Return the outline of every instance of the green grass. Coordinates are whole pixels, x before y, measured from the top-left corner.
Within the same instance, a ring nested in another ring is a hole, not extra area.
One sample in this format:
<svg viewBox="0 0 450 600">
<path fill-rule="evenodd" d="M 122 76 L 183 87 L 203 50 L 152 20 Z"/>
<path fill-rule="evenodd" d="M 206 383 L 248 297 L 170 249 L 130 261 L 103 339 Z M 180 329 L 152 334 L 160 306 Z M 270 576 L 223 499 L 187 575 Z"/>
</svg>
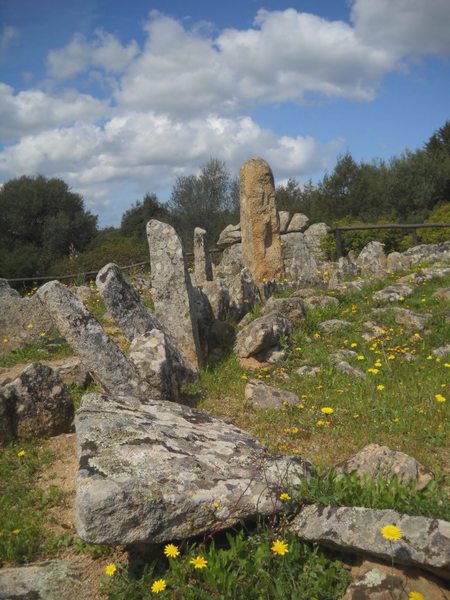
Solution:
<svg viewBox="0 0 450 600">
<path fill-rule="evenodd" d="M 73 351 L 69 345 L 65 343 L 54 345 L 56 346 L 49 345 L 49 340 L 42 340 L 25 346 L 13 351 L 6 355 L 0 357 L 0 367 L 11 367 L 17 364 L 27 363 L 46 360 L 53 360 L 68 357 L 73 355 Z"/>
</svg>

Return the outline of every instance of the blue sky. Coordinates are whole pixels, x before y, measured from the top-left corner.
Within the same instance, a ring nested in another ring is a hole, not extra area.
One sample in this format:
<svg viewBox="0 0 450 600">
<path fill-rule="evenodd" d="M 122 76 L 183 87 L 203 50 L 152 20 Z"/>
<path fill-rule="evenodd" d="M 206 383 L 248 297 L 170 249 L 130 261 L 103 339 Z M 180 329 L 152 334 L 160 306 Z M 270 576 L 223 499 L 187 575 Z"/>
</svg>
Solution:
<svg viewBox="0 0 450 600">
<path fill-rule="evenodd" d="M 419 148 L 450 116 L 450 0 L 310 0 L 286 2 L 279 0 L 230 0 L 221 2 L 81 0 L 67 4 L 54 0 L 0 0 L 0 182 L 25 174 L 63 178 L 75 191 L 82 194 L 87 208 L 99 216 L 100 226 L 119 225 L 122 213 L 147 192 L 155 192 L 162 201 L 167 200 L 177 176 L 195 173 L 211 156 L 224 160 L 234 175 L 246 159 L 262 155 L 271 165 L 278 183 L 295 176 L 301 182 L 320 179 L 324 172 L 332 170 L 338 156 L 349 151 L 356 160 L 388 159 L 406 150 Z"/>
</svg>

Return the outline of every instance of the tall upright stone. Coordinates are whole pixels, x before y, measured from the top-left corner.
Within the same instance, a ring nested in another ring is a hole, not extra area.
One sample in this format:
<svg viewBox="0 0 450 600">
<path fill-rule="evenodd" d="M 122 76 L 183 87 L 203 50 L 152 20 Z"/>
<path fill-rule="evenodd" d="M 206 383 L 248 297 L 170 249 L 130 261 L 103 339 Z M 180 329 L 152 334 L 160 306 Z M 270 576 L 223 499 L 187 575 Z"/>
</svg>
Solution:
<svg viewBox="0 0 450 600">
<path fill-rule="evenodd" d="M 36 295 L 42 302 L 59 330 L 80 357 L 88 369 L 93 372 L 107 392 L 122 395 L 130 395 L 145 401 L 150 394 L 149 386 L 140 377 L 137 370 L 126 358 L 119 348 L 108 336 L 100 324 L 75 295 L 70 292 L 64 285 L 57 281 L 50 281 L 40 288 Z"/>
<path fill-rule="evenodd" d="M 207 281 L 213 281 L 213 273 L 211 257 L 206 236 L 207 231 L 197 226 L 194 230 L 194 262 L 195 278 L 197 286 L 202 286 Z"/>
<path fill-rule="evenodd" d="M 275 203 L 275 193 L 273 173 L 267 162 L 260 158 L 247 160 L 240 170 L 240 217 L 242 240 L 242 247 L 244 264 L 248 267 L 256 283 L 261 283 L 265 279 L 279 278 L 283 272 L 283 265 L 279 227 L 279 219 Z"/>
<path fill-rule="evenodd" d="M 181 241 L 173 227 L 165 223 L 155 220 L 150 220 L 147 224 L 147 234 L 149 246 L 152 277 L 152 293 L 155 309 L 155 315 L 171 335 L 185 356 L 196 366 L 203 365 L 203 360 L 199 336 L 193 289 L 187 267 Z"/>
</svg>

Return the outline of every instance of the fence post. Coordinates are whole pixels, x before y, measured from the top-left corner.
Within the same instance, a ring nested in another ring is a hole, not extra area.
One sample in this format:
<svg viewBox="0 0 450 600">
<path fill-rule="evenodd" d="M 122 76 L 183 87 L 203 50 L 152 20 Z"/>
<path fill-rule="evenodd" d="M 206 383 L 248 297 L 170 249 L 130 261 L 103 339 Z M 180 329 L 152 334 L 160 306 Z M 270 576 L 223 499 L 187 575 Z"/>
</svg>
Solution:
<svg viewBox="0 0 450 600">
<path fill-rule="evenodd" d="M 415 246 L 419 244 L 419 240 L 416 227 L 415 229 L 414 227 L 411 231 L 413 242 Z"/>
<path fill-rule="evenodd" d="M 335 228 L 335 232 L 336 254 L 338 259 L 342 257 L 343 255 L 343 251 L 342 236 L 341 231 L 339 228 Z"/>
</svg>

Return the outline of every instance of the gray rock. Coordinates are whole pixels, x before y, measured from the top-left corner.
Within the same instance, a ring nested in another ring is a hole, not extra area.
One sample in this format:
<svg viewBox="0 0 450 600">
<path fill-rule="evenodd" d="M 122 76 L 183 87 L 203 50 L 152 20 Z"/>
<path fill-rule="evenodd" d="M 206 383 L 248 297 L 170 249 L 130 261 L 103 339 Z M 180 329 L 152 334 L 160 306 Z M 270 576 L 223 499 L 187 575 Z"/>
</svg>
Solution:
<svg viewBox="0 0 450 600">
<path fill-rule="evenodd" d="M 304 365 L 295 370 L 296 374 L 302 377 L 304 376 L 308 376 L 314 377 L 318 375 L 322 369 L 318 366 L 306 365 Z"/>
<path fill-rule="evenodd" d="M 187 268 L 181 241 L 173 228 L 169 225 L 156 220 L 150 220 L 147 225 L 147 236 L 149 245 L 152 276 L 152 293 L 155 310 L 155 315 L 174 340 L 180 350 L 195 367 L 202 365 L 204 360 L 201 349 L 193 289 Z"/>
<path fill-rule="evenodd" d="M 95 296 L 94 291 L 87 285 L 82 285 L 78 286 L 74 286 L 70 289 L 78 299 L 84 304 L 85 304 L 92 300 Z"/>
<path fill-rule="evenodd" d="M 362 483 L 367 475 L 374 480 L 381 479 L 389 481 L 395 476 L 401 484 L 406 485 L 413 483 L 418 490 L 423 490 L 433 478 L 432 472 L 421 464 L 414 458 L 402 452 L 390 450 L 387 446 L 383 446 L 378 444 L 369 444 L 360 451 L 348 459 L 336 466 L 335 470 L 337 474 L 345 475 L 356 472 Z"/>
<path fill-rule="evenodd" d="M 63 364 L 54 367 L 54 369 L 65 384 L 73 383 L 82 388 L 88 386 L 92 381 L 92 377 L 89 371 L 79 358 L 74 358 Z"/>
<path fill-rule="evenodd" d="M 259 361 L 264 363 L 275 364 L 283 360 L 286 356 L 286 351 L 281 348 L 281 347 L 277 345 L 264 350 L 254 356 Z"/>
<path fill-rule="evenodd" d="M 345 327 L 348 327 L 352 325 L 350 322 L 344 320 L 336 319 L 327 320 L 319 323 L 318 327 L 325 333 L 331 333 L 339 330 Z"/>
<path fill-rule="evenodd" d="M 431 295 L 434 297 L 449 301 L 450 301 L 450 287 L 445 287 L 447 288 L 439 288 Z"/>
<path fill-rule="evenodd" d="M 220 320 L 224 320 L 227 318 L 230 304 L 230 294 L 228 284 L 226 278 L 216 278 L 212 281 L 206 281 L 203 285 L 202 290 L 207 298 L 213 314 L 214 318 Z"/>
<path fill-rule="evenodd" d="M 229 246 L 241 242 L 241 226 L 239 222 L 236 226 L 231 224 L 225 227 L 223 231 L 220 234 L 217 243 L 218 246 Z"/>
<path fill-rule="evenodd" d="M 398 307 L 393 307 L 389 309 L 374 309 L 373 312 L 377 315 L 381 315 L 385 314 L 385 311 L 390 311 L 392 314 L 396 323 L 404 327 L 409 330 L 420 331 L 424 331 L 432 315 L 428 313 L 417 313 L 410 310 Z"/>
<path fill-rule="evenodd" d="M 284 266 L 282 257 L 278 215 L 276 209 L 274 179 L 272 171 L 268 163 L 261 158 L 256 158 L 245 161 L 240 170 L 240 218 L 242 238 L 242 252 L 244 263 L 249 270 L 255 282 L 259 284 L 268 279 L 278 279 L 284 271 Z"/>
<path fill-rule="evenodd" d="M 7 279 L 1 278 L 0 279 L 0 299 L 3 297 L 20 298 L 22 298 L 21 297 L 18 291 L 12 288 L 9 284 Z"/>
<path fill-rule="evenodd" d="M 310 296 L 314 296 L 316 292 L 313 288 L 300 288 L 302 289 L 298 289 L 293 292 L 292 297 L 306 298 Z"/>
<path fill-rule="evenodd" d="M 72 561 L 53 560 L 48 562 L 36 563 L 31 565 L 11 568 L 1 568 L 0 573 L 0 600 L 91 600 L 94 596 L 95 591 L 84 580 L 81 567 Z"/>
<path fill-rule="evenodd" d="M 352 377 L 359 378 L 363 378 L 367 375 L 360 369 L 351 365 L 347 361 L 343 360 L 334 363 L 336 369 Z"/>
<path fill-rule="evenodd" d="M 450 241 L 433 244 L 423 244 L 411 248 L 402 253 L 403 257 L 409 262 L 409 266 L 415 265 L 422 262 L 428 262 L 432 263 L 441 262 L 446 262 L 450 261 Z"/>
<path fill-rule="evenodd" d="M 282 234 L 286 232 L 290 219 L 290 213 L 287 211 L 278 211 L 279 222 L 279 226 L 280 234 Z"/>
<path fill-rule="evenodd" d="M 410 282 L 420 284 L 428 282 L 436 279 L 440 279 L 445 277 L 450 274 L 450 267 L 429 267 L 416 272 L 410 274 L 400 278 L 399 281 L 404 282 Z"/>
<path fill-rule="evenodd" d="M 409 259 L 398 252 L 392 252 L 386 256 L 386 267 L 388 272 L 392 273 L 404 270 L 409 268 L 411 263 Z"/>
<path fill-rule="evenodd" d="M 247 384 L 245 390 L 245 398 L 256 404 L 259 408 L 266 409 L 275 409 L 280 408 L 287 404 L 294 406 L 300 402 L 299 398 L 296 394 L 270 386 L 257 379 L 252 379 Z"/>
<path fill-rule="evenodd" d="M 401 514 L 393 510 L 376 510 L 359 507 L 344 507 L 311 505 L 304 508 L 288 527 L 291 531 L 303 540 L 355 553 L 366 553 L 389 561 L 394 560 L 396 564 L 412 565 L 437 572 L 448 579 L 450 572 L 450 523 L 441 520 Z M 404 537 L 394 542 L 383 537 L 381 530 L 385 525 L 396 525 L 401 531 Z"/>
<path fill-rule="evenodd" d="M 326 254 L 323 248 L 323 243 L 328 236 L 329 235 L 330 227 L 324 223 L 315 223 L 307 228 L 305 232 L 305 242 L 309 250 L 317 262 L 323 262 L 326 258 Z"/>
<path fill-rule="evenodd" d="M 304 232 L 308 227 L 310 222 L 309 218 L 305 215 L 300 213 L 294 213 L 289 223 L 287 230 L 289 232 Z"/>
<path fill-rule="evenodd" d="M 361 335 L 366 341 L 372 340 L 376 338 L 381 337 L 387 333 L 387 328 L 374 321 L 370 320 L 371 321 L 364 321 L 362 324 Z"/>
<path fill-rule="evenodd" d="M 87 542 L 113 544 L 159 543 L 188 538 L 211 531 L 212 527 L 227 528 L 243 519 L 272 514 L 283 508 L 276 501 L 278 489 L 296 489 L 312 470 L 309 462 L 291 457 L 274 458 L 249 434 L 204 411 L 162 401 L 143 406 L 133 398 L 115 398 L 98 394 L 85 395 L 76 416 L 76 427 L 80 464 L 76 487 L 76 529 L 81 538 Z"/>
<path fill-rule="evenodd" d="M 398 283 L 389 286 L 383 289 L 376 292 L 372 295 L 372 300 L 377 304 L 383 304 L 391 302 L 395 302 L 400 301 L 413 293 L 415 287 L 409 285 Z"/>
<path fill-rule="evenodd" d="M 304 303 L 302 299 L 298 297 L 278 298 L 270 297 L 264 307 L 264 315 L 267 315 L 276 312 L 289 320 L 293 326 L 297 326 L 306 319 L 306 312 Z"/>
<path fill-rule="evenodd" d="M 229 300 L 228 317 L 235 321 L 239 321 L 244 315 L 252 309 L 256 301 L 259 301 L 260 297 L 258 288 L 249 270 L 245 267 L 238 274 L 228 278 Z"/>
<path fill-rule="evenodd" d="M 307 309 L 324 308 L 330 305 L 338 305 L 339 303 L 338 299 L 332 296 L 308 296 L 304 299 L 304 303 Z"/>
<path fill-rule="evenodd" d="M 22 439 L 37 436 L 52 436 L 71 431 L 74 412 L 72 399 L 64 383 L 54 370 L 48 366 L 38 363 L 33 363 L 24 369 L 20 375 L 13 381 L 0 389 L 0 412 L 3 416 L 4 421 L 0 430 L 0 445 L 16 438 Z"/>
<path fill-rule="evenodd" d="M 334 289 L 340 292 L 347 293 L 358 292 L 362 290 L 363 288 L 371 283 L 371 281 L 366 279 L 358 279 L 360 280 L 348 281 L 343 282 L 335 286 Z"/>
<path fill-rule="evenodd" d="M 113 393 L 137 395 L 141 397 L 149 392 L 148 386 L 143 383 L 135 367 L 125 357 L 118 347 L 108 336 L 100 324 L 75 296 L 64 286 L 56 280 L 47 283 L 38 290 L 37 295 L 53 319 L 54 323 L 80 357 L 90 372 L 94 374 L 106 391 Z"/>
<path fill-rule="evenodd" d="M 131 286 L 127 281 L 119 267 L 113 263 L 107 263 L 98 273 L 96 280 L 96 284 L 108 310 L 129 341 L 155 328 L 160 329 L 162 328 L 159 322 L 150 312 L 139 295 Z"/>
<path fill-rule="evenodd" d="M 285 275 L 288 280 L 294 282 L 301 286 L 315 286 L 321 284 L 322 280 L 320 276 L 316 260 L 308 246 L 305 239 L 305 234 L 298 232 L 284 234 L 282 237 L 282 247 Z"/>
<path fill-rule="evenodd" d="M 356 257 L 353 251 L 350 251 L 347 255 L 338 259 L 337 264 L 337 268 L 342 270 L 345 276 L 354 277 L 358 277 L 361 273 L 361 269 L 356 262 Z"/>
<path fill-rule="evenodd" d="M 220 263 L 217 266 L 215 270 L 216 276 L 220 277 L 236 275 L 244 268 L 244 263 L 242 255 L 242 247 L 241 243 L 237 243 L 224 249 Z"/>
<path fill-rule="evenodd" d="M 235 346 L 235 351 L 239 357 L 246 358 L 250 356 L 255 355 L 266 349 L 278 344 L 282 336 L 288 336 L 291 332 L 292 327 L 288 319 L 277 313 L 271 313 L 271 314 L 263 316 L 255 320 L 241 330 L 237 335 Z"/>
<path fill-rule="evenodd" d="M 196 284 L 201 287 L 204 283 L 204 282 L 213 280 L 213 274 L 211 257 L 208 244 L 206 237 L 207 233 L 204 229 L 197 227 L 194 230 L 194 268 Z"/>
<path fill-rule="evenodd" d="M 433 350 L 432 349 L 432 354 L 440 358 L 444 358 L 446 355 L 450 354 L 450 344 L 446 344 L 446 345 L 440 347 Z"/>
<path fill-rule="evenodd" d="M 332 364 L 336 364 L 342 361 L 346 361 L 354 359 L 356 359 L 357 355 L 358 354 L 354 351 L 346 349 L 339 349 L 331 354 L 330 357 L 330 361 Z"/>
<path fill-rule="evenodd" d="M 371 241 L 361 251 L 356 260 L 356 262 L 361 269 L 362 276 L 369 276 L 375 278 L 384 278 L 387 273 L 387 264 L 383 244 L 376 241 Z"/>
</svg>

